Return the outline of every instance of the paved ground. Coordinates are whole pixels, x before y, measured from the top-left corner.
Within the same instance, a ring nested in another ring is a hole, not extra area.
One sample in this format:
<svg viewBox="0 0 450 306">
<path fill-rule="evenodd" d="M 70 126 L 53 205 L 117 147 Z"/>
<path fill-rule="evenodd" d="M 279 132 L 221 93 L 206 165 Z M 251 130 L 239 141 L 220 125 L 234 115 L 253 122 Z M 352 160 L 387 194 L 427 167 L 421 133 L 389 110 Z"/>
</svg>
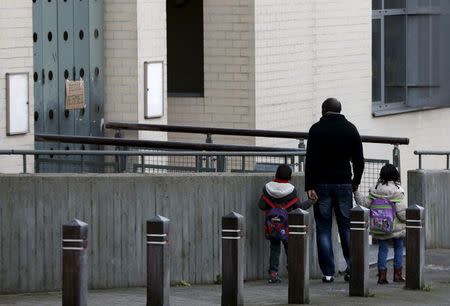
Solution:
<svg viewBox="0 0 450 306">
<path fill-rule="evenodd" d="M 311 305 L 446 305 L 450 305 L 450 250 L 434 250 L 427 252 L 427 262 L 425 270 L 427 289 L 420 291 L 411 291 L 403 289 L 403 285 L 393 284 L 382 286 L 376 285 L 376 271 L 371 269 L 371 298 L 348 298 L 348 285 L 340 277 L 334 284 L 323 284 L 317 280 L 311 281 Z M 210 305 L 220 305 L 220 286 L 214 285 L 204 285 L 206 286 L 176 287 L 171 288 L 171 305 L 197 306 Z M 263 281 L 245 283 L 245 305 L 287 305 L 287 287 L 286 282 L 278 285 L 269 285 Z M 95 291 L 89 291 L 89 305 L 96 306 L 104 306 L 127 305 L 131 306 L 146 305 L 145 288 L 123 289 Z M 19 305 L 24 306 L 47 305 L 61 305 L 61 293 L 46 293 L 44 294 L 14 295 L 0 296 L 0 305 Z M 389 273 L 389 278 L 392 278 L 392 273 Z"/>
</svg>

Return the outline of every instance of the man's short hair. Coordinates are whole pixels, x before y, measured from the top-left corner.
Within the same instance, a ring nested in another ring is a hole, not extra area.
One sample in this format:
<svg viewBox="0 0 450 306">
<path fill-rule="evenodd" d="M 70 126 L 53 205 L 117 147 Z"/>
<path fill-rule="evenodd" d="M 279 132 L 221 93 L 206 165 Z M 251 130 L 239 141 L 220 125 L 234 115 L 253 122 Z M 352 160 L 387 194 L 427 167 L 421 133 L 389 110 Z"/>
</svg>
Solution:
<svg viewBox="0 0 450 306">
<path fill-rule="evenodd" d="M 328 112 L 331 112 L 340 113 L 342 109 L 341 103 L 335 98 L 328 98 L 323 102 L 322 107 L 322 115 L 324 115 Z"/>
</svg>

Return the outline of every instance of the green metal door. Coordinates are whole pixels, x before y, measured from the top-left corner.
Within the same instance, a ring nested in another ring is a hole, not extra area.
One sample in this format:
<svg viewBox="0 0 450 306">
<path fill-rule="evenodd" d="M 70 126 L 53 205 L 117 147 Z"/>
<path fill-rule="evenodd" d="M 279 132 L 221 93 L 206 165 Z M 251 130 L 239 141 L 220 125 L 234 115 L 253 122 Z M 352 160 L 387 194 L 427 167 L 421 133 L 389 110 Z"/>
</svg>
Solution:
<svg viewBox="0 0 450 306">
<path fill-rule="evenodd" d="M 101 122 L 103 117 L 103 0 L 33 0 L 34 79 L 35 83 L 35 133 L 68 135 L 95 136 L 102 136 Z M 86 108 L 81 110 L 65 110 L 65 83 L 67 79 L 76 80 L 84 79 L 85 85 L 85 92 Z M 51 157 L 49 162 L 39 164 L 39 172 L 78 172 L 81 168 L 78 162 L 81 157 Z M 97 147 L 72 144 L 41 143 L 37 142 L 35 148 L 55 150 L 59 149 L 70 150 L 97 149 Z M 57 162 L 61 159 L 72 162 L 66 163 Z M 96 170 L 84 167 L 92 171 Z"/>
</svg>

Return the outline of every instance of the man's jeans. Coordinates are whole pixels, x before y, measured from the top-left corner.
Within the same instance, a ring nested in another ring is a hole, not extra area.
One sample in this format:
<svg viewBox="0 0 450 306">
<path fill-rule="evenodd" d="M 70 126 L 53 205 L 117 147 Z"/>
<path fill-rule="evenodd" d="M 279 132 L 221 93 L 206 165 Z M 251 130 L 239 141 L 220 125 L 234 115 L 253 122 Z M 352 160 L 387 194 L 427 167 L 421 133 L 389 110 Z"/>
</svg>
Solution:
<svg viewBox="0 0 450 306">
<path fill-rule="evenodd" d="M 378 240 L 379 247 L 378 258 L 378 269 L 382 270 L 386 270 L 387 268 L 387 258 L 388 254 L 389 240 Z M 392 241 L 393 241 L 394 253 L 394 268 L 397 269 L 402 268 L 403 256 L 403 238 L 393 238 Z"/>
<path fill-rule="evenodd" d="M 318 250 L 319 264 L 324 276 L 335 276 L 335 265 L 331 235 L 332 231 L 332 211 L 334 209 L 340 237 L 343 254 L 347 264 L 347 271 L 350 267 L 349 252 L 350 228 L 350 210 L 352 207 L 352 188 L 351 184 L 320 184 L 315 188 L 318 198 L 318 203 L 314 205 L 314 215 L 316 224 L 317 246 Z"/>
<path fill-rule="evenodd" d="M 276 272 L 278 272 L 280 254 L 281 252 L 281 241 L 279 240 L 271 239 L 270 242 L 270 262 L 269 273 Z M 288 242 L 286 241 L 282 241 L 284 246 L 285 252 L 287 258 L 288 250 Z"/>
</svg>

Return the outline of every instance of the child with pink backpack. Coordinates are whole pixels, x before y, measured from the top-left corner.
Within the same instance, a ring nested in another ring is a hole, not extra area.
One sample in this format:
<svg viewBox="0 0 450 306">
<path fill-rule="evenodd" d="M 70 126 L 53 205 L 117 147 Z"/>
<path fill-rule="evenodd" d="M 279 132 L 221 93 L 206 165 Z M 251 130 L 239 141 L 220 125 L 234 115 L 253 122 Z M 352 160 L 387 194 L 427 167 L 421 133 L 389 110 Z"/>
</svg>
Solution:
<svg viewBox="0 0 450 306">
<path fill-rule="evenodd" d="M 391 164 L 387 164 L 380 170 L 380 176 L 376 185 L 369 193 L 368 197 L 363 196 L 358 190 L 354 193 L 356 204 L 370 209 L 370 229 L 372 236 L 378 240 L 379 247 L 378 258 L 378 284 L 388 284 L 387 277 L 387 266 L 388 244 L 391 239 L 394 249 L 394 271 L 393 282 L 404 282 L 405 280 L 402 275 L 403 251 L 404 238 L 406 234 L 406 210 L 407 206 L 404 200 L 404 191 L 400 184 L 400 175 L 397 169 Z"/>
</svg>

